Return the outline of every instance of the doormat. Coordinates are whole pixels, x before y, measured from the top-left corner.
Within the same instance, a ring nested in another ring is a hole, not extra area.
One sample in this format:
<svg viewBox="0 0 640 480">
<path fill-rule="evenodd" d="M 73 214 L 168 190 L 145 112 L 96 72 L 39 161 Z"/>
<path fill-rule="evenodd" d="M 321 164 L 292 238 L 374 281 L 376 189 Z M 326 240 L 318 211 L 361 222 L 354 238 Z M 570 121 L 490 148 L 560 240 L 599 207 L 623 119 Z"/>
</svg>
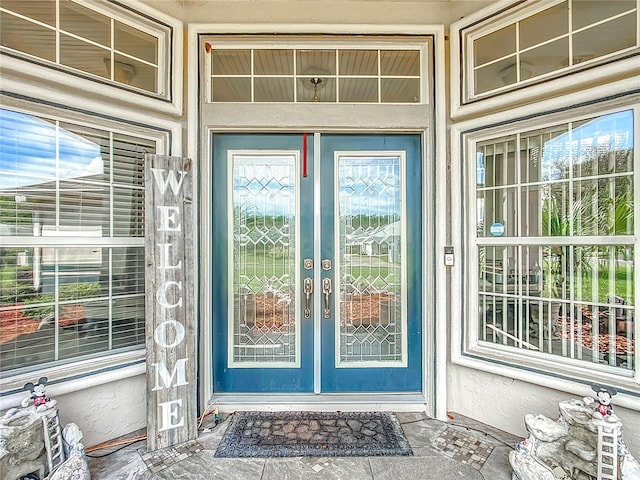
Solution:
<svg viewBox="0 0 640 480">
<path fill-rule="evenodd" d="M 413 453 L 398 421 L 392 414 L 380 412 L 235 412 L 216 452 L 214 457 L 288 457 L 311 456 L 325 457 L 356 456 L 409 456 Z"/>
</svg>

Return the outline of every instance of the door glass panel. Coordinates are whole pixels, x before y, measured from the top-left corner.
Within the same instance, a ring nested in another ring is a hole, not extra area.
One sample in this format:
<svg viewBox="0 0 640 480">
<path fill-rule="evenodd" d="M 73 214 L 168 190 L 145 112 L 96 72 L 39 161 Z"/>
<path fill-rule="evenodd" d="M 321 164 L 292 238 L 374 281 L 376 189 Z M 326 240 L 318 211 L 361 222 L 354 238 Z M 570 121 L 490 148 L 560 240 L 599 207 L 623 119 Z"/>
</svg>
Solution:
<svg viewBox="0 0 640 480">
<path fill-rule="evenodd" d="M 337 242 L 339 246 L 339 252 L 337 276 L 339 280 L 339 301 L 338 318 L 336 323 L 338 364 L 363 363 L 369 365 L 404 362 L 406 358 L 406 319 L 403 282 L 405 244 L 404 233 L 402 174 L 404 170 L 404 157 L 399 155 L 371 156 L 338 155 L 337 175 L 338 188 L 337 215 L 339 219 Z"/>
<path fill-rule="evenodd" d="M 234 154 L 231 176 L 233 212 L 229 235 L 233 240 L 229 245 L 229 270 L 232 274 L 232 308 L 229 364 L 236 366 L 250 366 L 257 363 L 261 366 L 291 364 L 297 361 L 298 345 L 295 305 L 296 281 L 296 198 L 297 194 L 296 175 L 297 155 L 288 153 L 270 155 Z"/>
</svg>

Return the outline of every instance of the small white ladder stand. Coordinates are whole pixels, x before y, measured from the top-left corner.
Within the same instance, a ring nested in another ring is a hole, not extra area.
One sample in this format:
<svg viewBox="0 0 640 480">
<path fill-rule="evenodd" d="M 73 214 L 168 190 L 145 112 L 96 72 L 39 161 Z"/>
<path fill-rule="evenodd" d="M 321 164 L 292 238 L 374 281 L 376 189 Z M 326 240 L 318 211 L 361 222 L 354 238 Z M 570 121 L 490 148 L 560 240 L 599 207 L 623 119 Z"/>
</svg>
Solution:
<svg viewBox="0 0 640 480">
<path fill-rule="evenodd" d="M 57 409 L 54 409 L 51 413 L 43 416 L 43 430 L 46 451 L 48 464 L 49 476 L 51 476 L 58 467 L 64 462 L 66 457 L 63 443 L 62 430 Z"/>
<path fill-rule="evenodd" d="M 609 426 L 601 424 L 598 427 L 598 471 L 597 480 L 618 480 L 618 451 L 619 429 L 614 426 Z"/>
</svg>

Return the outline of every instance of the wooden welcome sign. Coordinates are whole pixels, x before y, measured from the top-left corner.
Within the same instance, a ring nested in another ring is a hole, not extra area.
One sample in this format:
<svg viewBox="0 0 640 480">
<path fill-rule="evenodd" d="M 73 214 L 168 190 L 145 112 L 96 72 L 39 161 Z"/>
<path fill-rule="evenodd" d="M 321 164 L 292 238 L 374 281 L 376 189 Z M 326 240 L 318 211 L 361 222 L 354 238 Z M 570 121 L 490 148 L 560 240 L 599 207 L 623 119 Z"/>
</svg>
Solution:
<svg viewBox="0 0 640 480">
<path fill-rule="evenodd" d="M 157 155 L 145 155 L 145 290 L 147 391 L 147 450 L 152 451 L 193 440 L 197 435 L 196 368 L 196 331 L 194 309 L 193 210 L 192 206 L 193 176 L 190 159 Z"/>
</svg>

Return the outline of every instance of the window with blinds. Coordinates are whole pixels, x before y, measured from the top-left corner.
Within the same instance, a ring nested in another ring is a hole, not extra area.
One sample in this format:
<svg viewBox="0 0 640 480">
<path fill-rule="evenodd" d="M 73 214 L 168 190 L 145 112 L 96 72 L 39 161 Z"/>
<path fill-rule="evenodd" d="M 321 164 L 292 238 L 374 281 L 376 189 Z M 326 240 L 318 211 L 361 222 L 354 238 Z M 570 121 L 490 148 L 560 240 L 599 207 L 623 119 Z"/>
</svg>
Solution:
<svg viewBox="0 0 640 480">
<path fill-rule="evenodd" d="M 97 78 L 113 82 L 119 85 L 167 97 L 169 72 L 167 54 L 171 32 L 170 28 L 129 11 L 121 12 L 115 6 L 104 3 L 89 6 L 69 0 L 3 0 L 0 6 L 0 43 L 2 51 L 24 55 L 58 65 Z"/>
<path fill-rule="evenodd" d="M 44 118 L 0 108 L 0 369 L 3 374 L 31 367 L 80 359 L 144 346 L 144 185 L 143 154 L 156 152 L 156 140 Z"/>
</svg>

